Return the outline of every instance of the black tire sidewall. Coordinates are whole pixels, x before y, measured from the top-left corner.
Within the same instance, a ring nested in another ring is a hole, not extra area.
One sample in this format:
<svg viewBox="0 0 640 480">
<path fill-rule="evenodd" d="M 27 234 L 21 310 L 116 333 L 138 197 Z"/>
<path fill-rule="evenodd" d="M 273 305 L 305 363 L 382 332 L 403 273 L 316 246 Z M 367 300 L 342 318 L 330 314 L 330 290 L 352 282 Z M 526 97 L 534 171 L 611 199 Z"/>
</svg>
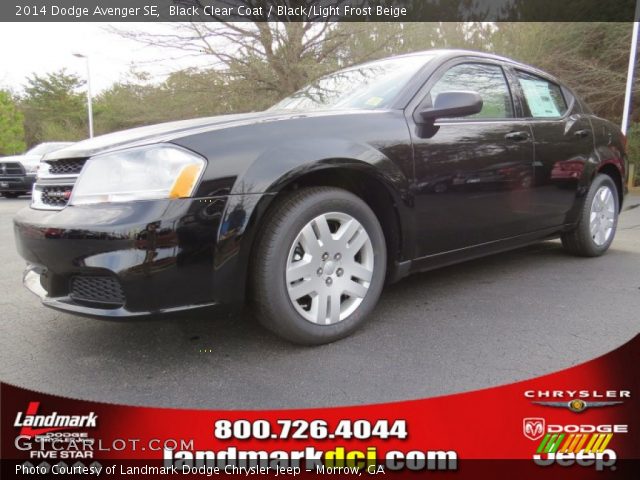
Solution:
<svg viewBox="0 0 640 480">
<path fill-rule="evenodd" d="M 332 342 L 348 335 L 360 325 L 376 305 L 384 283 L 386 271 L 386 247 L 383 231 L 374 213 L 360 198 L 344 190 L 329 188 L 322 189 L 309 189 L 308 195 L 296 191 L 297 197 L 294 206 L 287 211 L 277 229 L 266 234 L 273 237 L 262 239 L 272 245 L 279 245 L 268 252 L 262 251 L 261 255 L 268 255 L 272 257 L 259 262 L 260 268 L 269 268 L 272 275 L 264 275 L 260 278 L 271 277 L 272 281 L 260 286 L 262 291 L 270 296 L 269 308 L 259 320 L 269 328 L 288 339 L 297 343 L 308 344 L 320 344 Z M 318 216 L 330 212 L 339 212 L 348 214 L 360 222 L 367 232 L 371 241 L 374 252 L 374 270 L 373 277 L 366 295 L 359 307 L 347 318 L 333 325 L 320 325 L 312 323 L 302 317 L 296 310 L 289 297 L 286 284 L 286 268 L 290 249 L 296 237 L 305 225 Z"/>
</svg>

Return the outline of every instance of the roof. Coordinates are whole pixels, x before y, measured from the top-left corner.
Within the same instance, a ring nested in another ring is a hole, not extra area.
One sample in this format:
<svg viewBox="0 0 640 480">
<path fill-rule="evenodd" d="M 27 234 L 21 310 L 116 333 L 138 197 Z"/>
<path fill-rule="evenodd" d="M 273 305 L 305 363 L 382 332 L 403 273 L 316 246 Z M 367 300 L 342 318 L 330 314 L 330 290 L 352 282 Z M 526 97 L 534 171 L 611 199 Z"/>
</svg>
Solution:
<svg viewBox="0 0 640 480">
<path fill-rule="evenodd" d="M 544 77 L 557 83 L 563 83 L 558 79 L 549 73 L 535 67 L 521 62 L 508 57 L 498 55 L 486 52 L 462 49 L 431 49 L 390 56 L 366 62 L 360 65 L 365 65 L 372 62 L 394 58 L 402 58 L 425 55 L 436 55 L 439 57 L 453 58 L 461 56 L 474 56 L 509 63 L 514 66 L 525 69 Z M 358 67 L 359 65 L 355 65 L 348 68 Z"/>
</svg>

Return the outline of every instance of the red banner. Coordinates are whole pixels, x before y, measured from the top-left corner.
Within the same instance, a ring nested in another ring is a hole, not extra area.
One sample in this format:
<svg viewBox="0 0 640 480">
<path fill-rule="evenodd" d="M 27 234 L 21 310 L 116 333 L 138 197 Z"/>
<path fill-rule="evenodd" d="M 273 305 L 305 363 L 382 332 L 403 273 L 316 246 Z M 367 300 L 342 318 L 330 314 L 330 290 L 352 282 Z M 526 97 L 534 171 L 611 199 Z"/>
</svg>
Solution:
<svg viewBox="0 0 640 480">
<path fill-rule="evenodd" d="M 478 391 L 447 396 L 385 404 L 315 409 L 256 411 L 224 410 L 196 410 L 138 407 L 91 402 L 40 393 L 5 384 L 1 384 L 2 418 L 2 478 L 14 478 L 26 475 L 95 475 L 99 477 L 185 475 L 209 476 L 230 474 L 237 475 L 307 476 L 418 475 L 476 478 L 640 478 L 640 405 L 637 397 L 640 385 L 640 335 L 613 352 L 573 368 L 526 381 Z"/>
</svg>

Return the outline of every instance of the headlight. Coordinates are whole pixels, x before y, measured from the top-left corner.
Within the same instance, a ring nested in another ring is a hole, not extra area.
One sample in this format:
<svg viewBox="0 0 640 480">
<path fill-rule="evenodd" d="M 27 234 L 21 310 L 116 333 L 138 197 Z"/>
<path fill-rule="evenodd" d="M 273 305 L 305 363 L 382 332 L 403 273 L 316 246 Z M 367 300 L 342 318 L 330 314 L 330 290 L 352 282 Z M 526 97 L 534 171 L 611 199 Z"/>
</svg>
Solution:
<svg viewBox="0 0 640 480">
<path fill-rule="evenodd" d="M 45 176 L 49 173 L 50 167 L 50 165 L 46 162 L 41 162 L 36 170 L 37 175 L 38 177 Z"/>
<path fill-rule="evenodd" d="M 25 171 L 27 175 L 36 175 L 36 172 L 37 174 L 39 168 L 39 164 L 26 164 L 25 166 L 24 164 Z"/>
<path fill-rule="evenodd" d="M 189 197 L 192 193 L 207 163 L 203 158 L 183 148 L 168 144 L 157 144 L 149 146 L 134 148 L 96 156 L 89 159 L 84 166 L 75 184 L 69 204 L 76 205 L 109 202 L 120 202 L 138 200 Z"/>
</svg>

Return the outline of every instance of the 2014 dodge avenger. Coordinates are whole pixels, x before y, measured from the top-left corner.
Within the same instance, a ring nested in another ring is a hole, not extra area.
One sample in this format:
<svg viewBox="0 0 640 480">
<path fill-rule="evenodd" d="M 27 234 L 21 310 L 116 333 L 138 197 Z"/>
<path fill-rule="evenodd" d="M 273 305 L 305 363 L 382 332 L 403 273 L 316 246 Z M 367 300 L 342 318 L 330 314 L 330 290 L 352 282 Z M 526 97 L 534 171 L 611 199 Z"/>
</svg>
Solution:
<svg viewBox="0 0 640 480">
<path fill-rule="evenodd" d="M 415 53 L 371 62 L 323 77 L 264 112 L 211 117 L 139 128 L 86 140 L 48 155 L 33 190 L 32 204 L 14 217 L 17 248 L 28 263 L 24 278 L 26 286 L 40 296 L 44 305 L 72 313 L 107 318 L 122 318 L 251 301 L 262 324 L 291 341 L 308 344 L 328 343 L 352 333 L 372 311 L 386 282 L 393 282 L 409 274 L 484 255 L 497 253 L 547 238 L 560 237 L 567 251 L 584 256 L 602 255 L 612 243 L 623 198 L 627 164 L 624 137 L 615 125 L 598 117 L 563 83 L 540 70 L 494 55 L 452 50 Z"/>
</svg>

